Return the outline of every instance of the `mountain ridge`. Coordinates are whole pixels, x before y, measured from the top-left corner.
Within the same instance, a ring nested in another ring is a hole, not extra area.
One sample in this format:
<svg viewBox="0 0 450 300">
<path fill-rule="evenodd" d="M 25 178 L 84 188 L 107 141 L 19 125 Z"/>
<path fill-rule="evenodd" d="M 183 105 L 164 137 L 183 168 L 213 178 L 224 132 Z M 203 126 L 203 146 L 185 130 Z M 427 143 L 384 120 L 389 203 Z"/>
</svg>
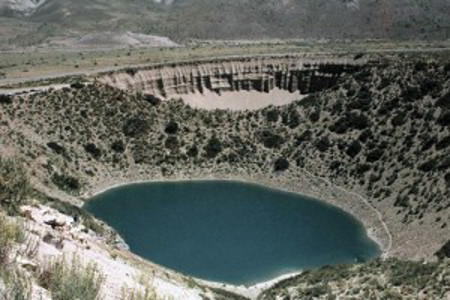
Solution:
<svg viewBox="0 0 450 300">
<path fill-rule="evenodd" d="M 450 10 L 450 0 L 415 1 L 399 0 L 390 1 L 380 0 L 337 0 L 301 1 L 285 0 L 281 1 L 265 0 L 252 1 L 246 0 L 233 1 L 217 0 L 136 0 L 131 2 L 120 0 L 106 2 L 101 0 L 88 1 L 82 0 L 75 2 L 68 0 L 12 0 L 0 2 L 0 18 L 8 18 L 40 26 L 30 26 L 30 31 L 34 35 L 42 34 L 44 39 L 55 35 L 82 34 L 105 31 L 123 32 L 128 31 L 139 33 L 163 35 L 176 40 L 191 39 L 244 39 L 267 38 L 295 38 L 362 39 L 366 38 L 385 39 L 449 39 L 450 21 L 445 12 Z"/>
</svg>

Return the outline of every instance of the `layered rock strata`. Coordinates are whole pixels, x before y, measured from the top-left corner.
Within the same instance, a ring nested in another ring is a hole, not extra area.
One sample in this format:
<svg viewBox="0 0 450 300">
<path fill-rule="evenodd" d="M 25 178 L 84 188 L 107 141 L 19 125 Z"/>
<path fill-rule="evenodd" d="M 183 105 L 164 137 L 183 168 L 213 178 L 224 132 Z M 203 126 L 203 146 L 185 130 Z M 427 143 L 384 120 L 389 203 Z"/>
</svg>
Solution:
<svg viewBox="0 0 450 300">
<path fill-rule="evenodd" d="M 162 64 L 105 73 L 97 77 L 100 82 L 125 90 L 134 91 L 155 95 L 168 99 L 180 95 L 199 92 L 203 93 L 208 90 L 219 94 L 224 92 L 235 91 L 255 91 L 267 93 L 276 88 L 293 92 L 298 91 L 302 94 L 307 94 L 325 89 L 334 85 L 342 74 L 356 71 L 366 62 L 362 60 L 356 60 L 351 58 L 301 57 L 297 56 L 285 56 L 281 57 L 266 57 L 232 58 L 191 62 L 183 62 L 168 64 Z"/>
</svg>

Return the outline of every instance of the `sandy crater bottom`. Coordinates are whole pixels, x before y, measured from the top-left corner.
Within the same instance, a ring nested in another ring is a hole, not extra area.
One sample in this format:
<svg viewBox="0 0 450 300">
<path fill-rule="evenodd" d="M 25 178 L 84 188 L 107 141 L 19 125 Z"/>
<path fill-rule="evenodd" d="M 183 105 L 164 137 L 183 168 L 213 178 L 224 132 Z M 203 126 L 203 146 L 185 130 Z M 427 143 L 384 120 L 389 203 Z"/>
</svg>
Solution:
<svg viewBox="0 0 450 300">
<path fill-rule="evenodd" d="M 236 111 L 243 110 L 255 110 L 270 106 L 268 105 L 279 106 L 284 105 L 303 98 L 307 95 L 301 95 L 298 91 L 292 93 L 286 90 L 274 89 L 267 93 L 255 91 L 241 91 L 223 92 L 219 94 L 208 90 L 203 93 L 199 93 L 199 92 L 183 95 L 181 97 L 183 101 L 192 107 L 210 110 L 217 109 L 228 109 Z"/>
</svg>

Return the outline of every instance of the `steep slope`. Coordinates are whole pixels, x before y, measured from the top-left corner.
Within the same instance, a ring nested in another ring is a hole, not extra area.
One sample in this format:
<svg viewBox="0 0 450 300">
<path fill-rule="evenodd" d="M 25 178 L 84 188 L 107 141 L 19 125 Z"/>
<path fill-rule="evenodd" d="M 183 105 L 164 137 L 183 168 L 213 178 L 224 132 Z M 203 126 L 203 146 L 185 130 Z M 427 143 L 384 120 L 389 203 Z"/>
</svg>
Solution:
<svg viewBox="0 0 450 300">
<path fill-rule="evenodd" d="M 238 2 L 234 1 L 185 0 L 176 2 L 174 12 L 170 16 L 166 31 L 175 36 L 195 36 L 201 38 L 241 38 L 264 37 L 290 38 L 294 37 L 333 38 L 396 38 L 443 37 L 448 36 L 449 17 L 444 13 L 449 8 L 449 1 L 444 0 L 422 1 L 409 1 L 405 0 L 385 1 L 360 0 L 356 1 L 276 1 L 266 0 L 256 1 L 242 0 Z"/>
<path fill-rule="evenodd" d="M 258 300 L 267 300 L 283 298 L 296 300 L 305 299 L 411 299 L 447 299 L 450 295 L 449 287 L 450 271 L 450 260 L 428 264 L 400 261 L 391 259 L 383 262 L 377 261 L 364 265 L 327 267 L 319 270 L 309 271 L 293 278 L 283 281 L 259 295 Z"/>
<path fill-rule="evenodd" d="M 303 94 L 310 94 L 330 87 L 336 84 L 339 78 L 343 74 L 355 72 L 365 63 L 364 59 L 355 60 L 351 57 L 342 57 L 338 58 L 323 56 L 304 57 L 306 56 L 284 55 L 286 56 L 269 56 L 257 58 L 236 58 L 212 60 L 205 60 L 201 62 L 187 62 L 173 63 L 169 65 L 163 64 L 146 68 L 134 68 L 99 75 L 99 81 L 124 90 L 140 92 L 170 99 L 184 94 L 195 93 L 202 93 L 209 91 L 219 94 L 232 91 L 255 91 L 267 93 L 276 88 L 294 93 L 298 91 Z"/>
</svg>

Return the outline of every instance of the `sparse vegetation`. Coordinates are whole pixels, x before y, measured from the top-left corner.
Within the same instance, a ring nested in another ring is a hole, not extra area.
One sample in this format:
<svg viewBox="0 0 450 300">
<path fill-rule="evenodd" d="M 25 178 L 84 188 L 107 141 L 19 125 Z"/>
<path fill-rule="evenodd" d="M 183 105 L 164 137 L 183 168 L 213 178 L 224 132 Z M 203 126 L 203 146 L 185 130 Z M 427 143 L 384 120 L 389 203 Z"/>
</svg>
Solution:
<svg viewBox="0 0 450 300">
<path fill-rule="evenodd" d="M 177 100 L 159 102 L 151 97 L 126 92 L 97 83 L 78 88 L 23 96 L 14 96 L 11 103 L 0 107 L 6 121 L 0 123 L 0 128 L 6 141 L 26 153 L 26 162 L 32 162 L 44 184 L 51 187 L 53 183 L 63 191 L 76 194 L 84 187 L 86 174 L 94 179 L 99 179 L 98 174 L 107 171 L 113 174 L 135 169 L 149 178 L 171 178 L 187 170 L 193 174 L 212 173 L 217 170 L 234 174 L 268 174 L 274 178 L 288 177 L 304 170 L 362 194 L 377 208 L 385 210 L 405 228 L 422 223 L 427 230 L 434 230 L 436 235 L 446 234 L 450 175 L 448 158 L 450 154 L 447 122 L 448 76 L 440 62 L 419 64 L 413 59 L 393 60 L 385 66 L 382 61 L 372 64 L 356 73 L 350 72 L 333 87 L 282 107 L 270 107 L 253 111 L 237 112 L 216 110 L 212 111 L 194 109 Z M 301 299 L 312 297 L 337 297 L 337 287 L 352 282 L 361 283 L 345 290 L 345 297 L 369 299 L 375 297 L 390 299 L 417 293 L 439 300 L 445 291 L 441 278 L 447 278 L 448 261 L 426 265 L 394 261 L 380 262 L 348 267 L 334 267 L 315 272 L 306 272 L 301 279 L 281 284 L 269 292 L 286 297 L 294 290 Z M 43 145 L 22 133 L 19 126 L 8 126 L 10 119 L 19 124 L 25 124 L 43 138 Z M 89 224 L 92 220 L 71 207 L 63 207 L 69 214 L 85 220 Z M 104 229 L 97 222 L 86 226 L 96 231 Z M 413 239 L 409 247 L 417 247 Z M 49 157 L 49 161 L 39 164 L 43 159 Z M 331 66 L 329 72 L 337 72 Z"/>
<path fill-rule="evenodd" d="M 436 121 L 446 103 L 448 87 L 439 83 L 445 82 L 446 74 L 442 69 L 427 64 L 420 72 L 410 73 L 416 66 L 415 60 L 394 61 L 388 66 L 372 65 L 340 79 L 339 83 L 332 89 L 315 93 L 310 96 L 282 107 L 273 107 L 247 112 L 208 111 L 193 109 L 178 100 L 159 102 L 150 95 L 133 94 L 99 84 L 89 84 L 80 89 L 56 91 L 43 95 L 36 94 L 28 96 L 33 101 L 22 119 L 50 142 L 47 146 L 65 160 L 55 168 L 48 168 L 48 178 L 61 189 L 72 194 L 81 192 L 83 173 L 94 178 L 98 175 L 91 158 L 98 158 L 94 165 L 114 170 L 122 170 L 136 164 L 152 172 L 169 175 L 183 169 L 244 168 L 253 172 L 269 173 L 273 171 L 275 161 L 283 156 L 288 163 L 314 172 L 323 177 L 346 181 L 346 187 L 364 190 L 369 198 L 377 196 L 380 201 L 395 203 L 407 224 L 415 216 L 414 212 L 419 206 L 424 215 L 445 210 L 445 197 L 449 197 L 448 184 L 448 133 Z M 21 114 L 23 98 L 16 95 L 12 104 L 4 107 L 4 112 L 10 116 Z M 13 130 L 10 134 L 11 143 L 27 145 L 36 155 L 41 151 Z M 410 170 L 411 178 L 392 175 L 389 170 Z M 411 191 L 411 181 L 428 192 L 414 195 Z M 419 98 L 411 96 L 410 86 L 423 86 Z M 383 89 L 371 88 L 375 78 L 384 82 Z M 53 127 L 66 129 L 71 135 L 59 134 Z M 406 116 L 404 122 L 390 121 L 397 116 Z M 440 179 L 433 189 L 430 178 Z M 384 186 L 389 186 L 389 196 L 384 196 Z M 75 107 L 79 114 L 73 114 L 71 107 Z M 430 84 L 430 77 L 436 83 Z M 440 226 L 445 226 L 442 218 Z M 85 118 L 91 118 L 87 124 Z"/>
<path fill-rule="evenodd" d="M 24 235 L 23 229 L 18 223 L 14 221 L 8 220 L 6 216 L 0 211 L 0 265 L 3 266 L 7 265 L 9 262 L 10 256 L 13 249 L 18 243 L 23 242 L 25 238 Z"/>
<path fill-rule="evenodd" d="M 17 158 L 8 158 L 0 157 L 0 206 L 10 214 L 18 214 L 20 206 L 26 203 L 28 195 L 30 191 L 30 187 L 27 175 L 22 163 Z"/>
<path fill-rule="evenodd" d="M 21 270 L 14 268 L 14 269 L 7 271 L 2 270 L 0 274 L 0 300 L 28 300 L 32 299 L 32 291 L 30 279 Z"/>
<path fill-rule="evenodd" d="M 158 299 L 154 290 L 148 286 L 147 286 L 142 290 L 131 290 L 126 287 L 122 287 L 121 290 L 121 300 L 156 300 Z"/>
<path fill-rule="evenodd" d="M 306 271 L 300 275 L 284 280 L 262 293 L 258 298 L 259 300 L 276 298 L 282 296 L 292 299 L 336 299 L 342 297 L 357 299 L 375 299 L 442 299 L 446 294 L 447 285 L 438 278 L 450 277 L 449 261 L 444 261 L 439 264 L 433 263 L 426 264 L 419 262 L 402 261 L 394 259 L 390 259 L 386 261 L 375 261 L 362 265 L 325 267 L 318 270 Z"/>
<path fill-rule="evenodd" d="M 98 270 L 96 265 L 91 263 L 86 266 L 82 265 L 79 257 L 74 256 L 71 261 L 67 261 L 65 257 L 62 257 L 49 262 L 49 264 L 43 267 L 39 274 L 39 283 L 51 292 L 52 299 L 57 300 L 71 300 L 75 299 L 96 300 L 100 299 L 100 290 L 104 280 L 103 276 Z"/>
<path fill-rule="evenodd" d="M 15 258 L 16 247 L 25 240 L 25 233 L 23 227 L 16 221 L 7 218 L 0 210 L 0 300 L 26 300 L 31 299 L 31 283 L 29 279 L 21 269 L 16 265 Z"/>
<path fill-rule="evenodd" d="M 81 186 L 78 180 L 74 177 L 70 175 L 66 175 L 57 173 L 54 173 L 51 178 L 53 183 L 59 188 L 69 193 L 75 193 L 75 194 L 80 191 Z"/>
</svg>

